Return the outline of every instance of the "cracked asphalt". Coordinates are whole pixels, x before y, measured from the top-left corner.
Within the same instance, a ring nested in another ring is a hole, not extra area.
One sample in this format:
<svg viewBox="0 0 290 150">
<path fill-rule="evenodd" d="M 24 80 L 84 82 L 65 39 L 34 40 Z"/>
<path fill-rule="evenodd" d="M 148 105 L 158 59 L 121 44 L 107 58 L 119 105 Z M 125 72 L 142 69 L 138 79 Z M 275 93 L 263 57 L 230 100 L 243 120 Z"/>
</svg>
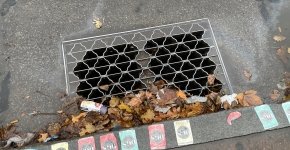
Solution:
<svg viewBox="0 0 290 150">
<path fill-rule="evenodd" d="M 249 89 L 258 90 L 258 95 L 262 97 L 265 103 L 275 103 L 268 99 L 268 93 L 272 90 L 277 89 L 277 84 L 282 77 L 282 73 L 290 69 L 289 61 L 285 65 L 276 54 L 277 47 L 285 45 L 289 48 L 290 31 L 289 26 L 290 0 L 227 0 L 219 1 L 205 0 L 201 1 L 195 0 L 183 0 L 177 1 L 169 0 L 151 1 L 131 0 L 88 0 L 84 1 L 78 0 L 52 0 L 48 1 L 28 0 L 24 1 L 16 0 L 0 0 L 0 79 L 1 83 L 0 96 L 0 124 L 4 125 L 12 120 L 19 119 L 18 130 L 24 132 L 28 132 L 42 128 L 49 122 L 56 121 L 58 116 L 32 116 L 26 115 L 34 111 L 55 112 L 61 109 L 61 103 L 57 97 L 57 93 L 65 93 L 64 69 L 61 46 L 61 41 L 131 30 L 203 18 L 209 18 L 231 82 L 235 92 L 241 92 Z M 95 28 L 92 22 L 95 18 L 104 19 L 103 26 L 100 30 Z M 276 33 L 288 37 L 284 42 L 274 42 L 272 38 Z M 248 69 L 253 74 L 250 82 L 243 75 L 243 69 Z M 281 34 L 278 30 L 279 26 L 282 30 Z M 42 91 L 43 95 L 35 91 Z"/>
</svg>

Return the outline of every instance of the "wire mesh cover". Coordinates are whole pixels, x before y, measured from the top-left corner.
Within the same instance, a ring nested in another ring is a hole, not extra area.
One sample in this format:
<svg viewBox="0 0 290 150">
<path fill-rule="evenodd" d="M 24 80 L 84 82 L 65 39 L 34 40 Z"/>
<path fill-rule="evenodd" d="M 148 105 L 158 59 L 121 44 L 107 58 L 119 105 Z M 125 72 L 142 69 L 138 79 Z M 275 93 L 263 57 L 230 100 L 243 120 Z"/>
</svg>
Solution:
<svg viewBox="0 0 290 150">
<path fill-rule="evenodd" d="M 67 87 L 69 94 L 76 93 L 88 99 L 98 101 L 105 96 L 108 98 L 114 95 L 136 92 L 140 90 L 146 90 L 149 84 L 161 79 L 165 81 L 166 85 L 173 86 L 193 95 L 203 96 L 207 94 L 211 91 L 220 91 L 223 87 L 227 92 L 232 93 L 232 89 L 228 77 L 212 32 L 210 24 L 208 19 L 203 19 L 149 28 L 113 34 L 68 41 L 63 41 L 63 52 Z M 214 86 L 208 86 L 207 81 L 207 75 L 216 73 L 216 78 Z M 108 90 L 104 90 L 103 86 L 109 86 Z"/>
</svg>

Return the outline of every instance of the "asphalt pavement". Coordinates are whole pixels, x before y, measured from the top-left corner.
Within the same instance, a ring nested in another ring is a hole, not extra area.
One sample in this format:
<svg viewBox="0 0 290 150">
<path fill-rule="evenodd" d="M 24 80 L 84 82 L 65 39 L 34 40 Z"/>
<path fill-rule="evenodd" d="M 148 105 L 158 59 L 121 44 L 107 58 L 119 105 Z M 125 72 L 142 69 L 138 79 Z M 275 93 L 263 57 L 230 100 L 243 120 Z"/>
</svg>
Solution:
<svg viewBox="0 0 290 150">
<path fill-rule="evenodd" d="M 24 1 L 14 0 L 0 0 L 0 77 L 1 81 L 0 98 L 0 124 L 4 125 L 12 120 L 19 119 L 18 130 L 22 132 L 30 132 L 41 128 L 49 123 L 57 120 L 57 116 L 32 116 L 26 115 L 34 111 L 55 112 L 61 109 L 61 103 L 56 94 L 65 92 L 64 70 L 61 45 L 61 41 L 137 29 L 203 18 L 209 18 L 233 88 L 236 93 L 251 89 L 256 90 L 265 103 L 281 103 L 281 99 L 277 102 L 272 102 L 268 97 L 268 93 L 272 90 L 277 89 L 277 85 L 283 76 L 282 73 L 290 69 L 289 63 L 283 63 L 276 54 L 277 48 L 283 45 L 289 47 L 290 31 L 289 26 L 290 0 L 225 0 L 221 1 L 205 0 L 201 1 L 195 0 L 182 0 L 178 1 L 168 0 L 152 1 L 130 0 L 88 0 L 84 1 L 78 0 L 54 0 L 46 1 L 28 0 Z M 102 29 L 96 29 L 92 23 L 93 19 L 104 20 Z M 278 33 L 288 38 L 281 42 L 275 42 L 272 37 Z M 243 73 L 243 69 L 247 69 L 253 74 L 249 82 Z M 277 28 L 281 27 L 281 33 Z"/>
</svg>

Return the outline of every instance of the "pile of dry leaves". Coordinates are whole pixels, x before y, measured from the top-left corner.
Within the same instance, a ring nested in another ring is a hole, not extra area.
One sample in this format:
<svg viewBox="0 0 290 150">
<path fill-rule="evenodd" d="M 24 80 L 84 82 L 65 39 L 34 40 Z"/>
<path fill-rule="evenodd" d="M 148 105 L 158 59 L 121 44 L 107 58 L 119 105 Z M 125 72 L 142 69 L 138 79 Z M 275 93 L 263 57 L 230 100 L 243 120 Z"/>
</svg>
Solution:
<svg viewBox="0 0 290 150">
<path fill-rule="evenodd" d="M 106 113 L 102 114 L 94 111 L 86 112 L 81 110 L 80 105 L 85 99 L 81 97 L 76 97 L 72 99 L 65 97 L 62 98 L 62 110 L 57 112 L 60 116 L 60 119 L 56 122 L 48 124 L 44 129 L 34 133 L 34 142 L 46 142 L 53 139 L 61 140 L 85 135 L 96 132 L 103 132 L 147 124 L 173 119 L 190 117 L 202 114 L 210 113 L 219 111 L 223 109 L 229 109 L 247 106 L 263 104 L 261 100 L 256 94 L 256 91 L 249 90 L 244 93 L 228 95 L 223 96 L 218 93 L 212 92 L 204 97 L 189 95 L 178 89 L 168 86 L 164 86 L 164 81 L 161 80 L 150 85 L 147 91 L 140 91 L 136 94 L 128 94 L 121 96 L 112 96 L 109 102 L 109 105 Z M 1 141 L 5 141 L 14 136 L 14 130 L 11 125 L 0 130 Z M 208 84 L 212 86 L 215 77 L 211 74 L 208 79 Z"/>
</svg>

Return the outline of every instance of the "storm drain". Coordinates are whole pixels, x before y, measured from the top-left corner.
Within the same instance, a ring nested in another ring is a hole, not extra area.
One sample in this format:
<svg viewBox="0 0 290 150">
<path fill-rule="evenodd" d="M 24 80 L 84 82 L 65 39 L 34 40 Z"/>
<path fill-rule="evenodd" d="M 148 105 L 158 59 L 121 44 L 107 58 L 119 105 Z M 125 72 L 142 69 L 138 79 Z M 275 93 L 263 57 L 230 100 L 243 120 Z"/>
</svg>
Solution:
<svg viewBox="0 0 290 150">
<path fill-rule="evenodd" d="M 222 88 L 229 93 L 233 92 L 228 78 L 217 46 L 212 31 L 210 24 L 208 19 L 196 20 L 143 29 L 100 36 L 73 40 L 63 42 L 63 51 L 67 88 L 69 94 L 77 94 L 91 100 L 99 102 L 105 95 L 108 98 L 114 95 L 123 95 L 126 93 L 132 93 L 147 89 L 148 85 L 156 81 L 163 80 L 169 86 L 175 87 L 193 95 L 203 96 L 207 94 L 211 91 L 219 92 Z M 212 86 L 208 86 L 207 81 L 208 74 L 216 74 L 215 84 Z"/>
</svg>

